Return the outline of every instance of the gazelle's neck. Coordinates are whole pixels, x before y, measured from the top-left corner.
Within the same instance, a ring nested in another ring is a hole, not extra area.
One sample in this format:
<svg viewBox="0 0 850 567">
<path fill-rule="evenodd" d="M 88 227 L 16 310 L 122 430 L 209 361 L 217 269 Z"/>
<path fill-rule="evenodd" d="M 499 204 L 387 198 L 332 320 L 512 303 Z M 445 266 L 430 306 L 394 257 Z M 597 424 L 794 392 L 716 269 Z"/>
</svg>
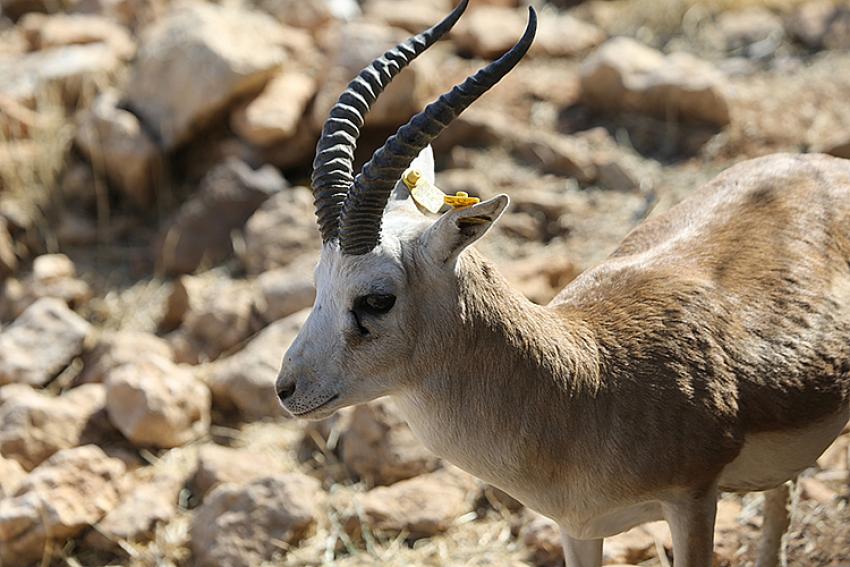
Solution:
<svg viewBox="0 0 850 567">
<path fill-rule="evenodd" d="M 581 327 L 561 318 L 551 309 L 535 305 L 511 289 L 491 265 L 474 253 L 465 253 L 458 264 L 457 305 L 444 311 L 428 323 L 428 360 L 416 355 L 411 362 L 410 374 L 414 377 L 397 398 L 415 433 L 435 452 L 474 474 L 521 496 L 523 489 L 516 484 L 555 482 L 551 475 L 563 475 L 574 452 L 575 431 L 583 413 L 572 411 L 572 400 L 593 394 L 597 378 L 593 342 Z M 558 472 L 547 464 L 558 462 Z M 539 488 L 528 486 L 529 493 Z"/>
</svg>

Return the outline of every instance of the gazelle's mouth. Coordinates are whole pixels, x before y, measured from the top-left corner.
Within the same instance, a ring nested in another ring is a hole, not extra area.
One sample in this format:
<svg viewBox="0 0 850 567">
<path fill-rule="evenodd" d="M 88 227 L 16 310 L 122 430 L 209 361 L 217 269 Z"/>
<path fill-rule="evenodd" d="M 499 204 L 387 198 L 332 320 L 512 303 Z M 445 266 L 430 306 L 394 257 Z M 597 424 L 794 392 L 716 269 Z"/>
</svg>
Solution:
<svg viewBox="0 0 850 567">
<path fill-rule="evenodd" d="M 334 394 L 334 395 L 317 405 L 310 409 L 303 411 L 297 413 L 291 410 L 289 410 L 291 414 L 295 417 L 305 417 L 328 405 L 332 402 L 339 398 L 339 394 Z"/>
</svg>

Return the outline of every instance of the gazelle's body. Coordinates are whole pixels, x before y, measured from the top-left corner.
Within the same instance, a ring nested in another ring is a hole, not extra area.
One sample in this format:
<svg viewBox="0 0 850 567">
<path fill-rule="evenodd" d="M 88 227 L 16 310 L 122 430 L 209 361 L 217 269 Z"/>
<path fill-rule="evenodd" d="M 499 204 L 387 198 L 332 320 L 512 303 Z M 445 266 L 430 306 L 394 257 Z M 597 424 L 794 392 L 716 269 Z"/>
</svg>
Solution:
<svg viewBox="0 0 850 567">
<path fill-rule="evenodd" d="M 850 417 L 850 162 L 822 156 L 775 156 L 738 164 L 676 207 L 636 228 L 609 260 L 579 277 L 546 307 L 534 305 L 516 292 L 469 246 L 493 225 L 509 203 L 506 195 L 435 217 L 420 212 L 400 178 L 409 164 L 433 182 L 433 160 L 428 145 L 451 120 L 520 61 L 534 37 L 536 20 L 532 10 L 528 30 L 513 49 L 428 107 L 396 132 L 354 178 L 353 150 L 366 110 L 395 73 L 447 31 L 467 6 L 465 0 L 444 21 L 379 58 L 351 83 L 331 112 L 318 145 L 313 180 L 323 251 L 316 273 L 317 299 L 312 313 L 286 355 L 277 384 L 279 398 L 292 415 L 320 419 L 342 407 L 389 394 L 397 399 L 415 433 L 435 452 L 557 521 L 563 529 L 567 567 L 600 567 L 603 537 L 663 516 L 671 526 L 676 567 L 710 567 L 717 490 L 769 490 L 760 567 L 775 565 L 787 519 L 783 483 L 814 462 Z"/>
<path fill-rule="evenodd" d="M 423 332 L 437 335 L 420 341 L 426 353 L 445 352 L 445 357 L 412 359 L 409 373 L 422 376 L 416 386 L 397 395 L 414 431 L 434 451 L 558 521 L 568 536 L 586 540 L 613 535 L 640 523 L 662 518 L 662 505 L 706 493 L 713 503 L 714 490 L 746 491 L 774 489 L 810 465 L 835 438 L 850 417 L 850 162 L 829 157 L 778 155 L 739 164 L 675 208 L 635 228 L 609 260 L 580 276 L 545 307 L 534 306 L 518 295 L 471 250 L 459 257 L 457 289 L 438 290 L 458 303 L 438 314 Z M 440 283 L 418 278 L 423 291 Z"/>
</svg>

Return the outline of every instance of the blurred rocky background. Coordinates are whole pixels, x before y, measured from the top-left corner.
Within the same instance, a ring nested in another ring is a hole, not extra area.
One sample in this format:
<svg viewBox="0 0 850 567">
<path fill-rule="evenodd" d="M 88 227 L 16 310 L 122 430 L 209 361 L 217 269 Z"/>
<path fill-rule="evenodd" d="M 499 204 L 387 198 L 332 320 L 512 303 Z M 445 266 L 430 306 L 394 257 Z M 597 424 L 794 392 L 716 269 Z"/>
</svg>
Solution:
<svg viewBox="0 0 850 567">
<path fill-rule="evenodd" d="M 249 0 L 219 4 L 162 0 L 0 0 L 0 553 L 3 566 L 190 565 L 415 565 L 546 566 L 560 564 L 555 526 L 508 497 L 449 466 L 420 446 L 390 403 L 382 401 L 349 410 L 322 424 L 308 425 L 283 418 L 271 389 L 281 358 L 314 300 L 311 273 L 319 246 L 308 182 L 315 142 L 327 111 L 351 76 L 386 48 L 437 21 L 452 7 L 450 0 Z M 820 151 L 850 158 L 850 3 L 827 0 L 555 0 L 534 3 L 540 10 L 540 34 L 527 60 L 463 116 L 436 143 L 438 186 L 485 197 L 504 191 L 512 196 L 512 210 L 480 246 L 529 298 L 544 303 L 581 271 L 605 257 L 629 230 L 648 215 L 667 209 L 713 175 L 736 161 L 777 151 Z M 524 29 L 525 1 L 474 0 L 456 29 L 399 76 L 370 113 L 360 144 L 361 161 L 425 103 L 510 46 Z M 788 561 L 795 566 L 850 566 L 850 516 L 847 479 L 849 434 L 842 436 L 800 483 Z M 720 503 L 716 566 L 753 565 L 761 497 L 726 496 Z M 607 563 L 667 566 L 671 540 L 663 524 L 650 524 L 606 542 Z"/>
</svg>

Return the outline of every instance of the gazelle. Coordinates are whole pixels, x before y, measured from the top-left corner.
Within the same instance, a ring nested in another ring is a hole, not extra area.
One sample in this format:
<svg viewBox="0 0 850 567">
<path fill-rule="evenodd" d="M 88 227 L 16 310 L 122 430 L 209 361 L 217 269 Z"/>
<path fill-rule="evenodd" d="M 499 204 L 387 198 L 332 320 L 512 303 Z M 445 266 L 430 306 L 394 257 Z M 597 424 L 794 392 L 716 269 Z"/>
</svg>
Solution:
<svg viewBox="0 0 850 567">
<path fill-rule="evenodd" d="M 711 566 L 717 491 L 768 491 L 760 566 L 776 565 L 787 520 L 785 483 L 811 464 L 841 431 L 850 416 L 850 162 L 824 156 L 779 155 L 748 161 L 730 169 L 677 206 L 635 228 L 607 261 L 581 275 L 546 306 L 534 305 L 515 291 L 470 245 L 485 234 L 509 204 L 507 195 L 435 216 L 420 212 L 400 178 L 410 165 L 433 181 L 433 163 L 429 143 L 461 112 L 516 65 L 531 45 L 537 23 L 532 9 L 526 33 L 511 50 L 417 114 L 379 149 L 355 179 L 352 162 L 358 133 L 370 105 L 399 70 L 451 28 L 467 5 L 464 0 L 444 21 L 380 57 L 348 86 L 324 126 L 314 164 L 313 185 L 323 248 L 316 272 L 317 298 L 311 314 L 285 356 L 276 386 L 281 403 L 294 416 L 321 420 L 340 408 L 388 395 L 396 399 L 414 432 L 430 449 L 558 522 L 561 527 L 567 567 L 599 567 L 603 538 L 650 520 L 665 519 L 671 527 L 675 567 Z"/>
</svg>

